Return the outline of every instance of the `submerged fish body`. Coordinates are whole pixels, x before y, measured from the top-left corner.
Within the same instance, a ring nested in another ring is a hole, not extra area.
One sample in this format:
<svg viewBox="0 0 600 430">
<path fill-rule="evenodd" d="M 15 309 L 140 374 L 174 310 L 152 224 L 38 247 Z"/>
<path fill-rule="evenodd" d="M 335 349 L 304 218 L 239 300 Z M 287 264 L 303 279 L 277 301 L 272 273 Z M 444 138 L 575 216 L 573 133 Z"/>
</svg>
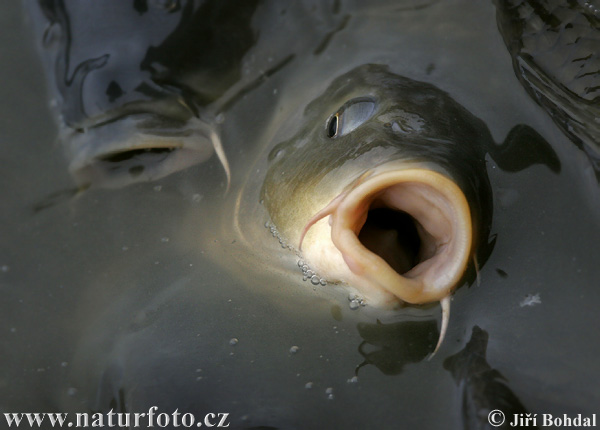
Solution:
<svg viewBox="0 0 600 430">
<path fill-rule="evenodd" d="M 492 368 L 487 361 L 486 357 L 489 335 L 478 326 L 474 326 L 469 340 L 463 350 L 445 359 L 443 367 L 451 373 L 461 393 L 460 392 L 463 425 L 465 429 L 488 429 L 496 427 L 491 425 L 488 416 L 494 410 L 501 410 L 507 418 L 507 422 L 498 424 L 502 428 L 508 428 L 513 416 L 524 416 L 528 412 L 519 399 L 507 385 L 506 380 L 498 370 Z"/>
<path fill-rule="evenodd" d="M 324 94 L 309 104 L 304 113 L 305 127 L 290 139 L 274 147 L 269 156 L 269 164 L 262 190 L 262 199 L 274 226 L 290 246 L 302 251 L 302 257 L 311 270 L 331 282 L 342 282 L 358 289 L 368 302 L 377 306 L 392 307 L 403 302 L 418 304 L 441 301 L 443 312 L 441 339 L 444 335 L 449 315 L 449 296 L 468 273 L 473 274 L 489 255 L 494 243 L 488 244 L 492 213 L 492 192 L 486 169 L 486 153 L 492 155 L 500 165 L 508 169 L 519 170 L 536 161 L 532 159 L 506 163 L 506 152 L 517 147 L 525 152 L 534 147 L 542 149 L 534 158 L 546 152 L 548 147 L 532 129 L 521 125 L 511 131 L 505 145 L 499 146 L 494 143 L 485 124 L 435 86 L 392 74 L 385 65 L 365 64 L 335 79 Z M 548 165 L 558 169 L 553 152 Z M 517 135 L 530 135 L 525 142 Z M 470 262 L 475 270 L 467 272 Z"/>
<path fill-rule="evenodd" d="M 597 179 L 600 179 L 600 78 L 599 70 L 600 64 L 600 8 L 590 1 L 533 0 L 495 0 L 498 26 L 512 58 L 515 74 L 532 98 L 545 109 L 554 121 L 571 140 L 587 154 L 593 165 Z"/>
<path fill-rule="evenodd" d="M 151 1 L 86 3 L 70 0 L 30 0 L 27 5 L 38 39 L 59 128 L 59 138 L 69 161 L 69 169 L 80 187 L 95 186 L 115 188 L 132 183 L 157 179 L 204 161 L 216 153 L 230 179 L 228 160 L 221 142 L 221 129 L 229 108 L 247 93 L 293 60 L 297 52 L 327 32 L 334 22 L 321 16 L 326 7 L 303 2 L 292 6 L 250 0 L 242 3 L 231 1 Z M 281 35 L 281 28 L 299 26 L 319 19 L 315 31 L 302 42 L 288 43 Z M 279 34 L 281 42 L 274 46 L 272 34 Z"/>
<path fill-rule="evenodd" d="M 223 156 L 213 111 L 206 108 L 241 78 L 241 58 L 256 41 L 256 34 L 250 27 L 250 21 L 258 2 L 252 1 L 233 7 L 231 2 L 206 2 L 198 7 L 192 2 L 132 2 L 114 2 L 109 5 L 63 0 L 51 1 L 28 2 L 29 11 L 38 32 L 59 127 L 59 137 L 66 151 L 70 170 L 79 186 L 117 187 L 135 182 L 157 179 L 207 159 L 216 151 L 227 169 L 227 163 Z M 212 61 L 218 53 L 219 62 Z"/>
</svg>

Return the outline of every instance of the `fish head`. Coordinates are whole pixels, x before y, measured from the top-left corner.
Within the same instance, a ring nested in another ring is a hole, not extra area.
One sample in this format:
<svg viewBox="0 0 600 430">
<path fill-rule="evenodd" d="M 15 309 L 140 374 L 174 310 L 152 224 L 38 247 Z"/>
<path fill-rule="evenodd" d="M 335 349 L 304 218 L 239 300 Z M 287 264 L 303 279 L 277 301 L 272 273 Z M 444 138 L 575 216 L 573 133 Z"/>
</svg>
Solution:
<svg viewBox="0 0 600 430">
<path fill-rule="evenodd" d="M 241 78 L 242 58 L 257 40 L 250 23 L 258 2 L 253 0 L 242 5 L 216 1 L 197 2 L 180 0 L 137 0 L 133 2 L 116 2 L 110 5 L 66 0 L 49 1 L 42 0 L 28 4 L 36 29 L 59 127 L 59 137 L 66 150 L 70 170 L 79 186 L 117 187 L 135 182 L 153 180 L 206 160 L 217 150 L 214 131 L 217 114 L 208 107 Z"/>
<path fill-rule="evenodd" d="M 445 93 L 432 85 L 392 74 L 386 66 L 366 64 L 336 78 L 322 95 L 308 105 L 304 113 L 306 126 L 290 139 L 274 147 L 269 156 L 269 166 L 262 190 L 262 200 L 277 231 L 289 244 L 302 252 L 302 257 L 312 270 L 332 282 L 343 282 L 358 289 L 370 303 L 380 306 L 394 306 L 401 302 L 419 304 L 446 299 L 462 278 L 480 240 L 488 235 L 491 218 L 491 190 L 485 166 L 486 147 L 493 143 L 485 125 Z"/>
</svg>

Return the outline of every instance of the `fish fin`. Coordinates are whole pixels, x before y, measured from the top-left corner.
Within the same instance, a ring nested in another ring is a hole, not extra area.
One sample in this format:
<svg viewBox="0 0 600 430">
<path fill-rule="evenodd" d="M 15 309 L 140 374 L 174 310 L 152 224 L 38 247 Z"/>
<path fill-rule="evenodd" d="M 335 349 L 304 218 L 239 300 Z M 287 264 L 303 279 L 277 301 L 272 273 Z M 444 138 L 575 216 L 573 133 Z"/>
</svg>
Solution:
<svg viewBox="0 0 600 430">
<path fill-rule="evenodd" d="M 540 134 L 531 127 L 523 124 L 519 124 L 512 128 L 501 145 L 493 145 L 489 152 L 492 158 L 502 170 L 512 172 L 517 172 L 536 164 L 541 164 L 546 165 L 553 173 L 559 173 L 561 169 L 561 164 L 559 159 L 552 147 Z"/>
<path fill-rule="evenodd" d="M 230 187 L 231 181 L 231 174 L 229 164 L 225 153 L 222 144 L 221 140 L 217 133 L 213 130 L 210 130 L 210 139 L 212 143 L 219 160 L 223 166 L 227 179 L 227 185 L 225 193 L 227 193 Z"/>
<path fill-rule="evenodd" d="M 437 345 L 436 345 L 435 349 L 428 359 L 429 361 L 434 357 L 442 343 L 445 337 L 448 325 L 450 314 L 450 303 L 451 299 L 449 294 L 441 300 L 440 303 L 442 310 L 442 318 L 441 325 L 440 334 Z"/>
</svg>

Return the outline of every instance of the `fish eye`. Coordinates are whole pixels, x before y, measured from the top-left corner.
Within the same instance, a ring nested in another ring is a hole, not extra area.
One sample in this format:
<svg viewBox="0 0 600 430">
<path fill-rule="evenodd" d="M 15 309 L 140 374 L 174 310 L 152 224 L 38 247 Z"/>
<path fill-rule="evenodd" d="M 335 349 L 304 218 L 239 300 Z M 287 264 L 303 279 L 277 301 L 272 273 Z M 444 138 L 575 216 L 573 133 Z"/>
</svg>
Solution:
<svg viewBox="0 0 600 430">
<path fill-rule="evenodd" d="M 333 138 L 345 135 L 353 131 L 371 118 L 375 111 L 376 105 L 374 101 L 370 99 L 361 97 L 348 101 L 333 115 L 329 118 L 326 129 L 328 138 Z"/>
<path fill-rule="evenodd" d="M 332 138 L 336 136 L 338 131 L 338 115 L 337 113 L 330 119 L 328 129 L 327 127 L 328 133 L 328 137 Z"/>
</svg>

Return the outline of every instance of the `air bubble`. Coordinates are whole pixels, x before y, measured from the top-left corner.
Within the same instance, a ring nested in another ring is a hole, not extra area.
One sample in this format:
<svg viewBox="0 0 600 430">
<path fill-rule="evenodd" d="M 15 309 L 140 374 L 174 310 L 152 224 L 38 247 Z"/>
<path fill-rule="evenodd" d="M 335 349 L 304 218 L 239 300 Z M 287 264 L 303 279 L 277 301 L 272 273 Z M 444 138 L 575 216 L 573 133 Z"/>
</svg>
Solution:
<svg viewBox="0 0 600 430">
<path fill-rule="evenodd" d="M 319 285 L 326 286 L 327 284 L 327 283 L 326 279 L 322 278 L 321 278 L 319 282 L 321 284 Z"/>
<path fill-rule="evenodd" d="M 69 387 L 71 388 L 68 388 L 67 393 L 71 397 L 76 395 L 77 393 L 77 389 L 73 387 Z"/>
<path fill-rule="evenodd" d="M 219 113 L 215 118 L 215 122 L 218 124 L 222 124 L 225 120 L 225 115 L 223 113 Z"/>
<path fill-rule="evenodd" d="M 353 377 L 347 380 L 347 383 L 352 384 L 356 384 L 358 382 L 358 378 L 357 376 L 353 376 Z"/>
<path fill-rule="evenodd" d="M 230 339 L 229 343 L 232 347 L 233 346 L 237 345 L 239 341 L 238 340 L 237 338 L 233 338 L 231 339 Z"/>
<path fill-rule="evenodd" d="M 320 283 L 320 279 L 317 275 L 313 275 L 311 278 L 311 283 L 314 285 L 318 285 Z"/>
<path fill-rule="evenodd" d="M 353 300 L 349 302 L 349 307 L 351 310 L 355 310 L 359 308 L 360 307 L 360 303 L 356 300 Z"/>
<path fill-rule="evenodd" d="M 295 354 L 301 349 L 297 346 L 292 346 L 289 351 L 291 354 Z"/>
<path fill-rule="evenodd" d="M 7 265 L 3 265 L 0 267 L 0 271 L 2 271 L 4 273 L 8 272 L 10 269 L 11 268 Z"/>
<path fill-rule="evenodd" d="M 325 391 L 326 394 L 328 399 L 331 400 L 335 399 L 334 398 L 333 392 L 333 388 L 332 387 L 328 387 Z"/>
<path fill-rule="evenodd" d="M 167 237 L 162 237 L 161 239 L 161 243 L 162 242 L 164 243 L 169 242 L 170 239 Z"/>
<path fill-rule="evenodd" d="M 305 385 L 305 389 L 312 389 L 313 387 L 313 382 L 307 382 Z"/>
<path fill-rule="evenodd" d="M 305 264 L 303 260 L 299 260 L 298 263 L 298 265 L 301 269 Z"/>
</svg>

